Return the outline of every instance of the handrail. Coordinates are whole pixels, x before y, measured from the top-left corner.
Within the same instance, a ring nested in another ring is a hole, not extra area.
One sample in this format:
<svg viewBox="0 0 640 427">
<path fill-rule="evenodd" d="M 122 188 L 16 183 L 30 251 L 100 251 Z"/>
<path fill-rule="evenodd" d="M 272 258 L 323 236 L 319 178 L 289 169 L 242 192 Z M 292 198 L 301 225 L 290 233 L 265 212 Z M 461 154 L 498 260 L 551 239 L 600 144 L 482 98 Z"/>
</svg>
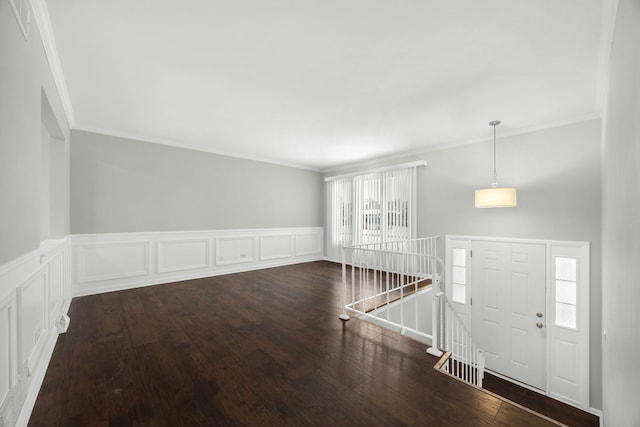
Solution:
<svg viewBox="0 0 640 427">
<path fill-rule="evenodd" d="M 342 312 L 339 317 L 343 320 L 349 320 L 351 314 L 411 336 L 432 346 L 426 351 L 438 357 L 443 354 L 441 349 L 452 353 L 442 367 L 448 373 L 466 382 L 481 387 L 484 373 L 484 357 L 473 341 L 471 334 L 440 286 L 445 274 L 443 260 L 436 256 L 437 237 L 370 243 L 342 247 Z M 425 292 L 431 292 L 432 312 L 431 316 L 425 313 L 425 301 L 420 302 Z"/>
<path fill-rule="evenodd" d="M 463 381 L 481 388 L 484 375 L 484 369 L 485 365 L 483 353 L 477 346 L 473 340 L 472 334 L 464 324 L 445 293 L 441 297 L 443 302 L 444 312 L 442 316 L 445 330 L 443 348 L 452 353 L 444 368 L 445 371 Z"/>
<path fill-rule="evenodd" d="M 440 358 L 443 354 L 440 348 L 444 349 L 449 355 L 443 363 L 442 370 L 459 379 L 472 385 L 482 388 L 485 365 L 484 356 L 473 340 L 471 331 L 467 328 L 444 291 L 440 287 L 441 280 L 435 280 L 436 291 L 433 296 L 433 337 L 432 345 L 427 352 Z"/>
<path fill-rule="evenodd" d="M 429 328 L 424 325 L 428 321 L 418 306 L 418 296 L 430 290 L 433 278 L 442 274 L 444 267 L 442 260 L 435 256 L 436 243 L 437 237 L 385 242 L 368 243 L 342 247 L 343 264 L 342 269 L 342 311 L 340 318 L 348 321 L 350 313 L 410 335 L 428 343 L 431 339 Z M 416 296 L 410 306 L 407 297 Z"/>
</svg>

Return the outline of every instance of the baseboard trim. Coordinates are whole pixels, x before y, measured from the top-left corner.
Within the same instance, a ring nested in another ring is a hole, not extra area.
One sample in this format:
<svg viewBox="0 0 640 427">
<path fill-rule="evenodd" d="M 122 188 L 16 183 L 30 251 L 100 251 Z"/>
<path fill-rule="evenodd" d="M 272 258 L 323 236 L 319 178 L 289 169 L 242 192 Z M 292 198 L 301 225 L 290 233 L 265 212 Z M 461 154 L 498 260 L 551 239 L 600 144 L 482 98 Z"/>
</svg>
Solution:
<svg viewBox="0 0 640 427">
<path fill-rule="evenodd" d="M 286 228 L 200 231 L 77 235 L 70 236 L 73 264 L 72 296 L 83 296 L 214 276 L 315 261 L 323 259 L 323 227 L 307 227 L 303 228 Z"/>
<path fill-rule="evenodd" d="M 73 297 L 79 297 L 126 290 L 172 283 L 189 280 L 192 280 L 244 272 L 278 267 L 322 260 L 322 257 L 308 257 L 304 259 L 298 259 L 294 261 L 279 262 L 234 268 L 225 269 L 189 274 L 168 275 L 161 277 L 147 279 L 143 280 L 125 281 L 91 288 L 87 290 L 79 289 L 74 290 Z"/>
<path fill-rule="evenodd" d="M 599 417 L 599 423 L 600 427 L 603 427 L 603 414 L 602 410 L 591 407 L 590 406 L 589 411 L 590 413 Z"/>
</svg>

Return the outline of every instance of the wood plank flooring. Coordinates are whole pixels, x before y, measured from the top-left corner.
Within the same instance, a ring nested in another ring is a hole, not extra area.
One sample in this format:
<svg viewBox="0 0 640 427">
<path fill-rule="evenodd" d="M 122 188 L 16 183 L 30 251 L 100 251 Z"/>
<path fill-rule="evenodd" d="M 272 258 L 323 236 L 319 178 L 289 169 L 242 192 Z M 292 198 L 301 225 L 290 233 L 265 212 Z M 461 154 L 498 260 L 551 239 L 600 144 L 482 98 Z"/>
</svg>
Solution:
<svg viewBox="0 0 640 427">
<path fill-rule="evenodd" d="M 432 369 L 437 360 L 426 353 L 425 346 L 406 337 L 356 319 L 345 322 L 339 320 L 340 265 L 326 262 L 316 262 L 76 298 L 70 306 L 71 324 L 67 333 L 59 337 L 29 424 L 33 426 L 445 426 L 546 426 L 555 424 L 483 391 L 475 389 Z"/>
<path fill-rule="evenodd" d="M 488 390 L 501 396 L 505 396 L 510 400 L 526 407 L 550 417 L 570 427 L 599 427 L 600 421 L 597 416 L 574 407 L 531 390 L 522 387 L 486 372 L 483 382 L 483 387 Z"/>
</svg>

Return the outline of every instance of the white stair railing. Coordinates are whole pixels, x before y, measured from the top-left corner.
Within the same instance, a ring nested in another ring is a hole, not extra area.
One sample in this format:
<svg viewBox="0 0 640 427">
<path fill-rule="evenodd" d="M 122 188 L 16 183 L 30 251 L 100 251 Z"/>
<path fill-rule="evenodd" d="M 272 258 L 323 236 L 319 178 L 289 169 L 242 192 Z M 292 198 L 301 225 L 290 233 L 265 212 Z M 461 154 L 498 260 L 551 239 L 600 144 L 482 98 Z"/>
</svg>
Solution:
<svg viewBox="0 0 640 427">
<path fill-rule="evenodd" d="M 446 296 L 447 295 L 443 295 L 444 316 L 445 320 L 444 346 L 451 354 L 447 362 L 443 365 L 443 369 L 450 374 L 466 382 L 481 388 L 484 375 L 484 368 L 485 366 L 484 357 L 481 351 L 474 342 L 470 333 L 456 312 Z"/>
<path fill-rule="evenodd" d="M 438 357 L 444 356 L 441 349 L 446 351 L 447 360 L 441 365 L 443 370 L 453 376 L 472 385 L 482 388 L 482 382 L 484 377 L 485 361 L 482 352 L 473 340 L 472 335 L 456 311 L 445 293 L 440 289 L 441 279 L 439 276 L 434 282 L 435 291 L 432 298 L 433 322 L 433 346 L 426 351 Z"/>
<path fill-rule="evenodd" d="M 342 248 L 342 312 L 339 317 L 346 321 L 353 315 L 395 330 L 431 345 L 427 352 L 438 357 L 444 356 L 442 350 L 446 351 L 447 361 L 442 363 L 442 369 L 457 378 L 470 384 L 481 387 L 484 374 L 484 356 L 473 340 L 470 332 L 456 312 L 440 286 L 444 277 L 444 267 L 441 259 L 436 256 L 437 237 L 349 246 Z M 425 296 L 431 294 L 431 315 L 424 311 Z"/>
<path fill-rule="evenodd" d="M 422 303 L 428 302 L 427 298 L 431 288 L 432 278 L 442 271 L 442 261 L 435 257 L 437 236 L 426 238 L 358 245 L 343 247 L 342 284 L 342 311 L 340 318 L 347 321 L 353 315 L 395 330 L 427 343 L 431 343 L 430 315 L 420 308 Z"/>
</svg>

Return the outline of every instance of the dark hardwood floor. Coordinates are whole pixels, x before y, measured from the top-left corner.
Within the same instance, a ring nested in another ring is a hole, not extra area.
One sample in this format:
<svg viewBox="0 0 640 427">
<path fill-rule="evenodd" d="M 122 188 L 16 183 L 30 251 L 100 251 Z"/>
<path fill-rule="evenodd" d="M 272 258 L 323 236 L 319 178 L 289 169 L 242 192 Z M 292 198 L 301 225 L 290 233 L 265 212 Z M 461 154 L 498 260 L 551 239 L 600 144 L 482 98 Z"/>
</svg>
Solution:
<svg viewBox="0 0 640 427">
<path fill-rule="evenodd" d="M 485 373 L 483 387 L 488 390 L 535 411 L 550 417 L 568 426 L 575 427 L 600 427 L 599 418 L 594 415 L 576 408 L 569 405 L 536 392 L 519 386 L 489 373 Z"/>
<path fill-rule="evenodd" d="M 433 369 L 436 359 L 425 353 L 425 346 L 406 337 L 356 319 L 345 322 L 339 320 L 340 265 L 326 262 L 317 262 L 76 298 L 70 306 L 71 324 L 67 333 L 60 336 L 29 423 L 30 426 L 455 426 L 543 426 L 555 424 L 482 390 L 477 390 Z"/>
</svg>

